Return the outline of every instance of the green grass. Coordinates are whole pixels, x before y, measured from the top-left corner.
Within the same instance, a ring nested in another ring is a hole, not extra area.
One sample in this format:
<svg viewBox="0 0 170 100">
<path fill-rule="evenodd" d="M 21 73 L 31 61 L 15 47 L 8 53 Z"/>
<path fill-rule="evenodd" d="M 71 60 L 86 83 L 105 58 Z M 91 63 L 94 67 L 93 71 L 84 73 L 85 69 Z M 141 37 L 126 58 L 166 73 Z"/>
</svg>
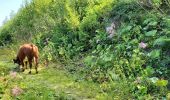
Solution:
<svg viewBox="0 0 170 100">
<path fill-rule="evenodd" d="M 70 74 L 67 72 L 56 67 L 64 67 L 56 63 L 54 63 L 50 64 L 49 67 L 46 68 L 41 65 L 39 69 L 39 73 L 35 75 L 35 71 L 36 70 L 32 69 L 32 74 L 28 74 L 29 69 L 27 69 L 24 73 L 20 72 L 17 72 L 17 74 L 14 78 L 11 74 L 10 76 L 10 71 L 11 71 L 18 65 L 14 65 L 11 60 L 13 56 L 10 49 L 9 51 L 7 47 L 6 49 L 0 49 L 0 69 L 1 73 L 6 73 L 0 76 L 4 79 L 2 80 L 1 78 L 0 83 L 1 81 L 0 88 L 0 99 L 5 100 L 33 100 L 76 100 L 87 99 L 91 100 L 96 99 L 102 99 L 107 97 L 107 95 L 103 93 L 101 89 L 99 84 L 96 84 L 92 82 L 81 80 L 83 81 L 77 81 L 77 80 L 74 75 Z M 16 86 L 22 89 L 23 91 L 20 95 L 16 96 L 13 96 L 11 92 L 14 87 L 16 87 Z"/>
<path fill-rule="evenodd" d="M 0 100 L 54 100 L 129 100 L 134 99 L 133 91 L 129 91 L 133 88 L 135 88 L 134 83 L 129 82 L 126 80 L 117 80 L 109 82 L 97 83 L 83 79 L 81 72 L 67 72 L 75 68 L 79 68 L 72 65 L 74 64 L 71 64 L 63 65 L 58 62 L 50 62 L 49 66 L 45 68 L 41 61 L 38 69 L 40 73 L 36 74 L 35 75 L 35 71 L 34 67 L 32 70 L 32 74 L 28 74 L 29 70 L 30 69 L 26 69 L 25 72 L 17 72 L 16 75 L 11 75 L 11 71 L 16 71 L 13 69 L 16 69 L 17 65 L 13 64 L 12 60 L 15 56 L 15 52 L 9 48 L 5 48 L 0 49 Z M 19 87 L 22 91 L 20 95 L 14 96 L 12 92 L 12 91 L 15 87 Z M 158 97 L 151 96 L 149 94 L 142 98 L 147 98 L 148 100 L 152 100 L 152 98 L 156 98 Z M 165 92 L 163 89 L 161 93 Z M 66 67 L 69 70 L 65 70 Z"/>
</svg>

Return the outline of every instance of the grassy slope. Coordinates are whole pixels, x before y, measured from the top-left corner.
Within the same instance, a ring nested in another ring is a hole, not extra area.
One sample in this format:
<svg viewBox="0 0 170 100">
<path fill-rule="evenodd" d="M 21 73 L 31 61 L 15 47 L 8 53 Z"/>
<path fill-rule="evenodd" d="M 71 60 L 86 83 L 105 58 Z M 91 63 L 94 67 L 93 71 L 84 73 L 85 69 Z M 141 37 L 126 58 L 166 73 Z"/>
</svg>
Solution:
<svg viewBox="0 0 170 100">
<path fill-rule="evenodd" d="M 151 84 L 155 87 L 151 87 L 149 83 L 145 83 L 145 79 L 147 79 L 154 76 L 151 76 L 143 74 L 143 79 L 138 78 L 141 80 L 140 84 L 134 84 L 132 80 L 136 80 L 136 76 L 141 76 L 139 72 L 143 69 L 143 59 L 150 64 L 146 65 L 157 66 L 156 71 L 161 73 L 163 72 L 162 76 L 168 76 L 166 72 L 166 64 L 168 64 L 169 60 L 162 61 L 162 60 L 157 61 L 157 56 L 156 59 L 149 59 L 150 55 L 147 59 L 139 54 L 149 54 L 153 53 L 153 57 L 157 52 L 150 52 L 161 48 L 154 46 L 154 41 L 161 36 L 166 36 L 166 30 L 165 32 L 159 29 L 161 25 L 162 19 L 158 20 L 159 17 L 153 18 L 145 13 L 141 14 L 142 13 L 141 9 L 136 9 L 132 6 L 127 4 L 118 6 L 118 8 L 113 10 L 113 16 L 117 15 L 118 19 L 123 21 L 124 18 L 125 27 L 120 27 L 120 32 L 118 31 L 121 37 L 117 43 L 116 36 L 113 40 L 113 44 L 108 44 L 114 46 L 111 48 L 106 46 L 109 50 L 107 52 L 98 54 L 100 59 L 97 59 L 97 55 L 96 58 L 99 62 L 93 65 L 92 59 L 88 61 L 95 68 L 88 72 L 92 72 L 91 76 L 96 80 L 98 78 L 102 81 L 102 75 L 96 74 L 95 69 L 98 70 L 98 65 L 101 69 L 108 65 L 110 68 L 114 68 L 113 64 L 117 64 L 120 71 L 118 74 L 124 74 L 128 73 L 129 75 L 134 74 L 134 79 L 125 81 L 125 82 L 115 80 L 115 81 L 111 83 L 114 86 L 109 87 L 110 84 L 100 84 L 100 85 L 93 83 L 82 81 L 77 83 L 77 79 L 72 75 L 58 69 L 54 69 L 53 67 L 65 67 L 58 64 L 52 64 L 47 68 L 43 68 L 38 75 L 33 74 L 28 76 L 28 71 L 18 74 L 19 79 L 11 79 L 9 73 L 10 69 L 16 66 L 9 62 L 9 60 L 14 53 L 6 49 L 2 49 L 0 56 L 0 61 L 2 61 L 0 64 L 0 71 L 7 73 L 4 77 L 7 78 L 7 83 L 4 82 L 5 90 L 6 91 L 2 98 L 11 97 L 10 91 L 15 85 L 21 87 L 25 92 L 17 98 L 25 99 L 26 98 L 31 100 L 34 99 L 56 99 L 54 98 L 62 99 L 66 99 L 70 98 L 74 99 L 91 98 L 89 99 L 101 98 L 105 98 L 109 95 L 111 97 L 110 95 L 115 98 L 115 95 L 118 95 L 119 99 L 123 96 L 126 99 L 135 97 L 137 98 L 144 97 L 148 99 L 152 94 L 156 98 L 161 97 L 165 97 L 166 93 L 165 89 L 157 87 L 153 84 Z M 42 32 L 40 27 L 40 35 L 41 36 L 37 35 L 37 44 L 43 44 L 43 38 L 41 42 L 40 39 L 43 34 L 45 38 L 47 33 L 54 34 L 55 37 L 52 42 L 57 43 L 55 50 L 59 52 L 65 49 L 69 51 L 64 55 L 71 54 L 77 54 L 78 48 L 83 45 L 77 41 L 67 39 L 67 35 L 60 40 L 56 41 L 62 32 L 57 34 L 59 30 L 53 32 L 49 29 L 50 32 Z M 28 25 L 24 22 L 31 18 L 26 14 L 23 19 L 24 21 L 20 24 L 21 26 L 25 25 L 26 30 L 22 33 L 18 27 L 18 31 L 14 32 L 20 36 L 20 33 L 24 35 L 28 33 L 27 26 L 31 26 L 28 23 Z M 97 47 L 95 46 L 102 47 L 102 44 L 95 44 L 96 40 L 105 40 L 105 37 L 98 35 L 104 32 L 95 33 L 96 39 L 91 38 L 95 43 L 91 46 Z M 142 40 L 148 44 L 148 51 L 142 50 L 138 53 L 133 51 L 139 51 L 138 45 Z M 148 36 L 145 39 L 145 34 L 152 33 L 154 33 L 155 30 L 158 31 L 156 37 Z M 89 20 L 85 20 L 86 23 L 82 24 L 85 30 L 87 26 L 90 30 L 93 25 L 86 24 Z M 112 58 L 110 57 L 111 61 L 110 66 L 107 61 L 108 59 L 107 54 L 112 54 Z M 64 41 L 65 46 L 60 50 L 58 45 Z M 104 51 L 103 47 L 98 49 L 94 54 L 100 52 Z M 70 70 L 75 70 L 77 67 L 69 65 Z M 67 47 L 68 44 L 70 44 L 70 41 L 73 41 L 73 47 Z M 123 65 L 126 60 L 130 65 L 127 67 Z M 30 27 L 32 33 L 39 33 Z M 44 27 L 42 23 L 37 23 L 37 26 Z M 5 28 L 8 31 L 3 34 L 10 33 L 11 29 Z M 113 80 L 115 74 L 112 69 L 110 72 L 113 73 Z M 93 22 L 97 25 L 99 25 L 97 20 Z M 63 29 L 63 33 L 67 33 L 67 30 Z M 129 61 L 129 55 L 133 57 Z M 74 37 L 74 35 L 69 35 L 68 37 Z M 94 33 L 92 32 L 88 30 L 87 33 Z M 8 27 L 14 26 L 18 26 L 14 24 Z M 5 40 L 5 35 L 1 37 Z M 153 71 L 152 69 L 150 72 L 148 67 L 148 73 Z M 131 48 L 127 51 L 126 47 Z M 150 21 L 146 19 L 151 17 Z M 63 24 L 67 26 L 68 22 Z M 100 61 L 105 61 L 104 63 L 100 63 Z M 135 12 L 131 11 L 132 7 Z M 49 26 L 44 25 L 48 29 Z M 86 38 L 81 38 L 84 39 L 89 42 Z M 169 58 L 167 56 L 162 59 Z M 133 64 L 138 66 L 130 66 Z M 106 87 L 106 91 L 102 89 Z M 113 52 L 113 49 L 118 51 Z M 114 47 L 121 47 L 119 49 Z M 147 22 L 145 26 L 144 22 Z M 90 52 L 88 56 L 91 56 Z M 106 56 L 100 56 L 104 54 Z M 118 58 L 122 56 L 124 58 Z M 165 64 L 165 67 L 161 66 Z M 106 94 L 111 92 L 112 94 Z M 161 28 L 164 29 L 163 25 Z M 159 76 L 156 72 L 154 73 Z M 37 29 L 38 27 L 33 27 Z M 107 42 L 102 43 L 107 44 Z M 104 95 L 103 91 L 106 93 Z M 116 60 L 113 58 L 116 57 Z M 43 17 L 47 19 L 49 18 Z M 68 27 L 64 27 L 67 29 Z M 164 55 L 166 55 L 165 51 Z M 127 69 L 127 71 L 123 72 Z M 153 62 L 154 64 L 150 63 Z M 60 27 L 61 26 L 59 22 Z M 162 80 L 162 78 L 159 79 Z"/>
<path fill-rule="evenodd" d="M 75 81 L 74 76 L 69 74 L 66 72 L 62 70 L 54 70 L 53 67 L 55 67 L 60 66 L 56 64 L 52 64 L 47 68 L 43 68 L 41 65 L 39 69 L 39 74 L 35 74 L 34 68 L 31 75 L 28 74 L 28 70 L 27 70 L 23 73 L 21 73 L 17 72 L 17 75 L 14 79 L 10 74 L 10 70 L 11 70 L 15 67 L 11 60 L 12 56 L 11 55 L 11 51 L 7 49 L 0 49 L 0 62 L 2 62 L 7 61 L 4 63 L 0 63 L 0 65 L 1 69 L 5 69 L 6 70 L 4 74 L 5 75 L 1 75 L 1 78 L 5 78 L 5 80 L 0 80 L 2 83 L 0 86 L 1 89 L 4 90 L 0 95 L 0 99 L 2 97 L 3 100 L 11 99 L 32 100 L 42 100 L 67 99 L 99 99 L 106 98 L 106 95 L 102 94 L 102 92 L 99 85 L 89 82 L 82 81 L 78 82 Z M 11 91 L 11 89 L 15 87 L 16 85 L 25 91 L 20 95 L 16 97 L 12 96 Z"/>
</svg>

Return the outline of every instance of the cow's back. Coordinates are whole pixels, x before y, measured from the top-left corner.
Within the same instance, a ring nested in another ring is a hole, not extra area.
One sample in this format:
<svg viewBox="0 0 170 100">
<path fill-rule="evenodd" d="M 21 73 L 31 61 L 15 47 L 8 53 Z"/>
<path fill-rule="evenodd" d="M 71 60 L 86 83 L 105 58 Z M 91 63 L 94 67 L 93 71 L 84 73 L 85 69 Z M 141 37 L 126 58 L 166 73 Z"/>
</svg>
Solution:
<svg viewBox="0 0 170 100">
<path fill-rule="evenodd" d="M 22 58 L 26 56 L 32 56 L 32 49 L 33 49 L 31 45 L 29 44 L 25 44 L 21 46 L 18 53 L 18 56 L 22 57 Z"/>
<path fill-rule="evenodd" d="M 38 58 L 39 53 L 38 48 L 37 46 L 33 45 L 32 48 L 32 52 L 34 56 L 34 57 Z"/>
</svg>

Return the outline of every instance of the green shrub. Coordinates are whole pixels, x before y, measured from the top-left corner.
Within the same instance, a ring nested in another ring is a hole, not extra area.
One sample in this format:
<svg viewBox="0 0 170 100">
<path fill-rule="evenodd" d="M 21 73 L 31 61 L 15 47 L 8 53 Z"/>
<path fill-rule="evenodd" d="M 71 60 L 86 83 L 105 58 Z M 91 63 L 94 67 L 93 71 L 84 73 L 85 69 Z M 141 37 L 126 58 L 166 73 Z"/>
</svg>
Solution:
<svg viewBox="0 0 170 100">
<path fill-rule="evenodd" d="M 126 96 L 130 95 L 130 98 L 136 99 L 159 98 L 163 98 L 167 93 L 167 87 L 170 73 L 169 68 L 169 60 L 170 62 L 169 51 L 170 46 L 169 41 L 170 34 L 169 27 L 170 23 L 168 15 L 161 10 L 164 3 L 159 0 L 152 0 L 151 9 L 148 9 L 142 5 L 139 5 L 135 0 L 124 0 L 120 2 L 120 0 L 49 0 L 34 0 L 29 4 L 25 3 L 24 7 L 20 9 L 19 13 L 5 25 L 0 29 L 0 45 L 22 40 L 29 42 L 31 41 L 38 45 L 42 53 L 42 60 L 46 59 L 50 61 L 53 59 L 58 59 L 68 64 L 68 61 L 76 61 L 76 64 L 81 59 L 80 65 L 83 67 L 81 71 L 85 78 L 101 84 L 108 82 L 112 85 L 110 91 L 112 91 L 118 88 L 120 94 L 116 96 L 123 96 L 126 92 Z M 105 29 L 112 23 L 116 23 L 115 33 L 111 39 Z M 76 65 L 74 72 L 79 71 L 80 67 Z M 113 82 L 122 82 L 122 84 L 115 86 Z M 66 99 L 65 94 L 61 94 L 61 99 Z M 73 66 L 64 69 L 73 70 Z M 134 83 L 136 80 L 141 82 L 137 83 Z M 123 92 L 119 90 L 126 88 Z M 143 0 L 143 3 L 147 3 L 146 0 Z"/>
</svg>

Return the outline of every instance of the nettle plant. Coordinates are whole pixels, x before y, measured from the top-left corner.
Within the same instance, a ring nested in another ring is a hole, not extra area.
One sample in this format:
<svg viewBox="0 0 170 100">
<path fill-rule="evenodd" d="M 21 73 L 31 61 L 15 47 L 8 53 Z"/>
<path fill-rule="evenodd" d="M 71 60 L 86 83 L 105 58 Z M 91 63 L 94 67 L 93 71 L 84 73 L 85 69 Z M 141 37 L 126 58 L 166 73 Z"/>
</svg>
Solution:
<svg viewBox="0 0 170 100">
<path fill-rule="evenodd" d="M 168 56 L 169 52 L 168 53 L 169 45 L 169 41 L 170 43 L 169 36 L 169 32 L 168 27 L 169 21 L 168 23 L 169 18 L 165 18 L 159 17 L 156 18 L 152 17 L 153 18 L 146 19 L 144 20 L 143 25 L 143 29 L 142 29 L 145 36 L 145 40 L 148 44 L 148 49 L 146 50 L 145 51 L 148 57 L 146 64 L 153 67 L 154 68 L 156 72 L 155 75 L 159 76 L 157 77 L 162 77 L 166 78 L 168 74 L 167 69 L 168 69 L 169 61 L 170 61 Z"/>
<path fill-rule="evenodd" d="M 92 53 L 87 56 L 84 61 L 86 66 L 89 71 L 88 75 L 90 75 L 94 81 L 101 82 L 108 80 L 115 80 L 119 79 L 120 80 L 124 79 L 131 83 L 134 81 L 136 82 L 130 90 L 134 92 L 134 96 L 137 98 L 142 98 L 142 96 L 148 96 L 147 94 L 152 92 L 156 93 L 160 93 L 160 97 L 165 95 L 167 91 L 166 85 L 168 85 L 168 81 L 167 81 L 169 73 L 167 69 L 168 69 L 169 61 L 168 53 L 169 45 L 169 32 L 168 28 L 169 24 L 169 18 L 162 18 L 159 14 L 155 14 L 155 16 L 149 15 L 145 17 L 139 17 L 138 15 L 138 20 L 128 22 L 128 20 L 124 20 L 124 21 L 120 26 L 117 31 L 116 35 L 112 38 L 108 40 L 106 33 L 99 30 L 97 35 L 91 40 L 91 44 L 93 44 L 93 49 Z M 137 19 L 137 18 L 133 16 L 133 19 Z M 131 19 L 130 15 L 127 16 Z"/>
</svg>

